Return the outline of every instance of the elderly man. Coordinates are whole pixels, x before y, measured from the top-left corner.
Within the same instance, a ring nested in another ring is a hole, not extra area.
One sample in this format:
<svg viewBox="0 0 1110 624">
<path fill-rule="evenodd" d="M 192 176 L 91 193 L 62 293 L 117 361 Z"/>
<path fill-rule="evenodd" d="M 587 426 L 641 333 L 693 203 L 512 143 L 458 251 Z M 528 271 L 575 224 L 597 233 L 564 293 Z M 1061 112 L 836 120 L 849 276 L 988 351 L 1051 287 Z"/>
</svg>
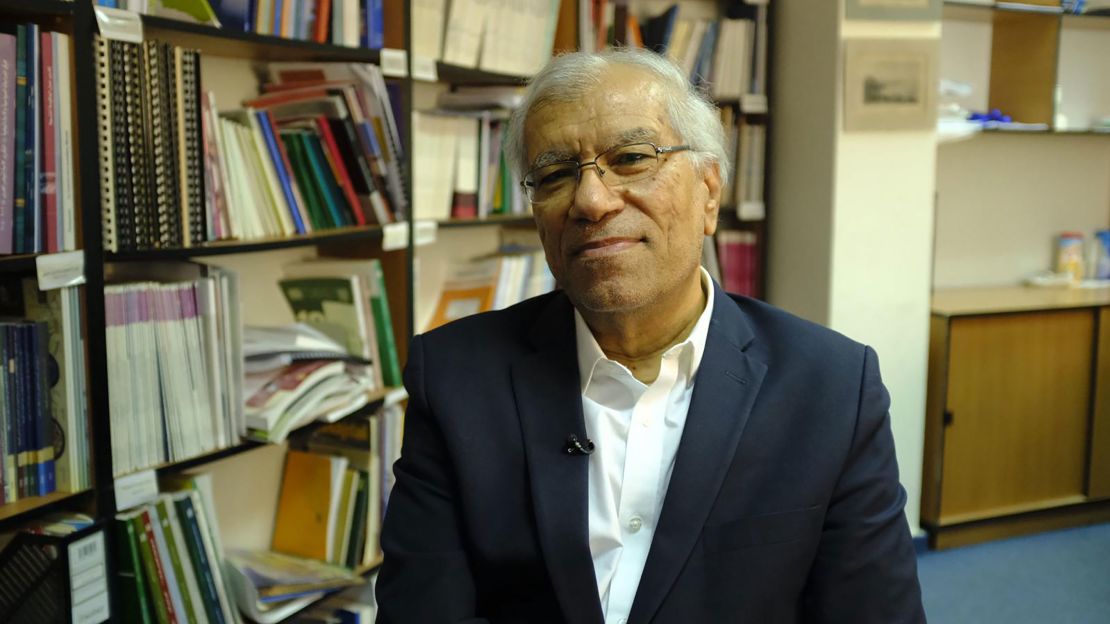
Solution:
<svg viewBox="0 0 1110 624">
<path fill-rule="evenodd" d="M 886 624 L 924 621 L 888 416 L 888 399 L 873 350 L 762 303 L 723 292 L 699 265 L 704 236 L 714 233 L 728 164 L 716 111 L 668 61 L 648 51 L 621 50 L 557 57 L 535 78 L 509 128 L 507 155 L 522 174 L 547 259 L 561 289 L 502 311 L 471 317 L 413 339 L 405 380 L 410 396 L 403 445 L 382 537 L 385 559 L 378 581 L 379 623 L 508 622 L 632 623 L 829 622 Z"/>
</svg>

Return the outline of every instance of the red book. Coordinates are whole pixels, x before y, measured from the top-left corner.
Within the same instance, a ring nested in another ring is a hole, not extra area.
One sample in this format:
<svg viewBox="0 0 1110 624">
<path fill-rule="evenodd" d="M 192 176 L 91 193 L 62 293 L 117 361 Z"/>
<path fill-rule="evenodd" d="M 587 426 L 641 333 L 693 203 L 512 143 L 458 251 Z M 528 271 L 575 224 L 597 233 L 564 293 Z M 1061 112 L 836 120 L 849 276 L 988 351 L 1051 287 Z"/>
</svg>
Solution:
<svg viewBox="0 0 1110 624">
<path fill-rule="evenodd" d="M 315 118 L 327 155 L 336 178 L 355 216 L 358 225 L 367 225 L 367 219 L 353 187 L 350 177 L 332 133 L 328 120 L 325 116 L 321 115 Z"/>
<path fill-rule="evenodd" d="M 141 513 L 142 522 L 148 541 L 153 552 L 153 559 L 157 573 L 163 602 L 164 602 L 171 622 L 177 622 L 178 618 L 174 609 L 163 565 L 169 562 L 162 562 L 160 558 L 152 525 L 149 509 Z"/>
<path fill-rule="evenodd" d="M 44 213 L 43 248 L 49 253 L 55 253 L 60 250 L 57 236 L 58 226 L 58 214 L 56 180 L 56 127 L 54 117 L 57 104 L 55 100 L 56 89 L 54 80 L 53 59 L 54 54 L 52 33 L 43 31 L 40 35 L 41 61 L 42 101 L 41 105 L 43 150 L 41 167 L 42 181 L 40 189 Z"/>
</svg>

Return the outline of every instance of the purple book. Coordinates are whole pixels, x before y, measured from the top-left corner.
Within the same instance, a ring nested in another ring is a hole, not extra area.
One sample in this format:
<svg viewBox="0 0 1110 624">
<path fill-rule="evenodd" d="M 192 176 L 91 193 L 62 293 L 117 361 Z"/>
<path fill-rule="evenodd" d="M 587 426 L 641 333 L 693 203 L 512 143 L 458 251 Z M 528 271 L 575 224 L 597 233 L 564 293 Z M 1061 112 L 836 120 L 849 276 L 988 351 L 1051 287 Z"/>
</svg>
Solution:
<svg viewBox="0 0 1110 624">
<path fill-rule="evenodd" d="M 0 33 L 0 254 L 12 254 L 12 236 L 15 163 L 14 159 L 15 143 L 15 134 L 16 36 Z"/>
</svg>

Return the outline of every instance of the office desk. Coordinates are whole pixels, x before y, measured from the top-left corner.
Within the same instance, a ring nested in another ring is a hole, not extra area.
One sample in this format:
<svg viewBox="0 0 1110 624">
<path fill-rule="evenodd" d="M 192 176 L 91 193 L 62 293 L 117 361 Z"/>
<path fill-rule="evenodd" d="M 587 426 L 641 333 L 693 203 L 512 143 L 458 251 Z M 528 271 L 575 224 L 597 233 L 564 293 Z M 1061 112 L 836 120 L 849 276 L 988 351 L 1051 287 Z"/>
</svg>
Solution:
<svg viewBox="0 0 1110 624">
<path fill-rule="evenodd" d="M 1011 287 L 935 291 L 932 304 L 921 520 L 933 548 L 944 548 L 1015 535 L 1110 520 L 1110 289 L 1086 290 Z"/>
</svg>

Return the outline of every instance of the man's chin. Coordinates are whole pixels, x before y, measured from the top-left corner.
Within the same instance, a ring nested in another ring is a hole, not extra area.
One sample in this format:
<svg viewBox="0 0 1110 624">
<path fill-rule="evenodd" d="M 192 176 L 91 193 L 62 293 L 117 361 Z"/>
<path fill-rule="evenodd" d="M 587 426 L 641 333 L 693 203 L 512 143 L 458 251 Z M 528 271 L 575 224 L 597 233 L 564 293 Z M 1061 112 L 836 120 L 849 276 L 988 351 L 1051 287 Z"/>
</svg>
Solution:
<svg viewBox="0 0 1110 624">
<path fill-rule="evenodd" d="M 646 293 L 637 289 L 628 287 L 627 279 L 600 280 L 588 285 L 565 289 L 572 302 L 580 311 L 604 314 L 624 312 L 636 309 L 646 304 L 650 298 Z"/>
</svg>

